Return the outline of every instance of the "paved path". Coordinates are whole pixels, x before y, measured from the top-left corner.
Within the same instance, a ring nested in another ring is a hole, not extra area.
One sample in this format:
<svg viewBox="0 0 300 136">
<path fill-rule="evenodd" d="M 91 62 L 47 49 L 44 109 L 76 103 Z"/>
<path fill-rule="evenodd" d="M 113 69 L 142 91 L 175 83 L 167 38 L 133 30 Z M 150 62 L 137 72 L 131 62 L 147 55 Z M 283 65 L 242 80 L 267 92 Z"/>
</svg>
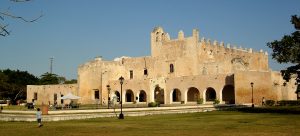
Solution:
<svg viewBox="0 0 300 136">
<path fill-rule="evenodd" d="M 43 121 L 55 121 L 68 120 L 85 119 L 89 118 L 110 117 L 116 117 L 120 114 L 120 109 L 98 109 L 96 110 L 68 110 L 50 111 L 49 110 L 48 115 L 43 115 Z M 186 113 L 203 112 L 215 110 L 217 109 L 212 105 L 198 105 L 196 106 L 188 106 L 168 107 L 164 107 L 132 108 L 127 108 L 123 109 L 123 113 L 126 119 L 126 116 L 143 116 L 159 114 L 171 114 Z M 36 121 L 35 113 L 37 112 L 33 111 L 19 111 L 7 110 L 3 110 L 0 114 L 0 120 L 5 121 Z"/>
</svg>

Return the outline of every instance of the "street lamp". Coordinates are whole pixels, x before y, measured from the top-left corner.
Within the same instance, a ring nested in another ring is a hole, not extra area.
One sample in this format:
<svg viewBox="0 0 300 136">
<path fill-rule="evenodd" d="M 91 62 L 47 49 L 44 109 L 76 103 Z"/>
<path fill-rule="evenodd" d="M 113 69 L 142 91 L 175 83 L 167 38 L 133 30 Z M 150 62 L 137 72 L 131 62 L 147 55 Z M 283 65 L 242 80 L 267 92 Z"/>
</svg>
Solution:
<svg viewBox="0 0 300 136">
<path fill-rule="evenodd" d="M 105 86 L 107 87 L 108 93 L 108 97 L 107 95 L 108 99 L 107 97 L 108 103 L 108 108 L 109 110 L 110 102 L 110 96 L 109 98 L 111 87 L 110 89 L 110 85 Z"/>
<path fill-rule="evenodd" d="M 124 119 L 124 116 L 122 112 L 122 87 L 124 80 L 125 79 L 121 76 L 119 79 L 121 87 L 121 101 L 120 99 L 121 105 L 121 112 L 119 116 L 119 119 Z"/>
<path fill-rule="evenodd" d="M 252 90 L 252 108 L 254 108 L 253 97 L 253 87 L 254 83 L 253 82 L 249 83 L 251 84 Z"/>
</svg>

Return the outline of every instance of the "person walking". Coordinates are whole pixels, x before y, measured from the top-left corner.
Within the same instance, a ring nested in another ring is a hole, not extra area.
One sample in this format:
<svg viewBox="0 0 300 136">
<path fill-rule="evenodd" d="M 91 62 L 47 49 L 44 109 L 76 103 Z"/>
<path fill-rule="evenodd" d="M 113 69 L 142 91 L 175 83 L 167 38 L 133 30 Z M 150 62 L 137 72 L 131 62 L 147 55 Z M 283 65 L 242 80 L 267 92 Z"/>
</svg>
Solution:
<svg viewBox="0 0 300 136">
<path fill-rule="evenodd" d="M 39 107 L 38 109 L 37 107 L 36 119 L 37 117 L 38 127 L 42 127 L 43 125 L 41 121 L 42 119 L 42 114 Z"/>
<path fill-rule="evenodd" d="M 262 97 L 262 106 L 265 106 L 266 105 L 266 101 L 264 97 Z"/>
</svg>

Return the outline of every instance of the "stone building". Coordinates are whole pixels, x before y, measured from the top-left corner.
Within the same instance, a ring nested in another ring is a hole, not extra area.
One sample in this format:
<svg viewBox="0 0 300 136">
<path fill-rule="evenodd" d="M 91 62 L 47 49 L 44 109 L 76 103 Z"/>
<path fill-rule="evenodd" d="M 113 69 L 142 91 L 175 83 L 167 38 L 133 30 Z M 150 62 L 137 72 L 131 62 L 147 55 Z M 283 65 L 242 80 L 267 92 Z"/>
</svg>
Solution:
<svg viewBox="0 0 300 136">
<path fill-rule="evenodd" d="M 81 97 L 79 102 L 83 104 L 94 104 L 96 103 L 107 104 L 109 99 L 116 95 L 120 99 L 121 89 L 119 79 L 122 75 L 125 79 L 122 88 L 122 100 L 124 104 L 144 104 L 155 101 L 164 104 L 181 104 L 196 103 L 197 100 L 203 99 L 204 103 L 209 103 L 217 99 L 222 103 L 239 104 L 251 103 L 253 89 L 254 104 L 260 104 L 263 97 L 274 100 L 292 100 L 297 98 L 295 93 L 296 89 L 295 82 L 291 82 L 285 83 L 279 72 L 273 71 L 268 67 L 268 53 L 261 51 L 257 52 L 250 49 L 239 47 L 222 42 L 212 41 L 199 37 L 199 30 L 193 29 L 191 37 L 185 37 L 183 31 L 179 31 L 177 39 L 171 39 L 169 35 L 160 27 L 156 27 L 151 33 L 151 56 L 135 57 L 137 58 L 123 57 L 117 58 L 112 61 L 106 61 L 99 57 L 82 65 L 78 67 L 78 85 L 57 85 L 35 86 L 31 85 L 27 87 L 27 100 L 36 99 L 38 104 L 48 102 L 53 103 L 54 100 L 60 100 L 60 97 L 68 92 L 70 92 Z M 108 92 L 107 85 L 111 86 Z M 249 84 L 253 81 L 253 87 Z M 58 94 L 58 98 L 54 96 Z"/>
</svg>

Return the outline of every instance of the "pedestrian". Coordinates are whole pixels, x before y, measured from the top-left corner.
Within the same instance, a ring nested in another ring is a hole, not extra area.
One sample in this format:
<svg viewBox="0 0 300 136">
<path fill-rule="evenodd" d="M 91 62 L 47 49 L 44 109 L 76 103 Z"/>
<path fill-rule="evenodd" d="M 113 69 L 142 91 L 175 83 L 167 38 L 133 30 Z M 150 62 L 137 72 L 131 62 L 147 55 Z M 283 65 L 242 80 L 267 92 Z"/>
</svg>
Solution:
<svg viewBox="0 0 300 136">
<path fill-rule="evenodd" d="M 262 105 L 263 107 L 266 103 L 264 102 L 266 101 L 264 97 L 262 99 Z"/>
<path fill-rule="evenodd" d="M 33 109 L 35 109 L 35 103 L 34 99 L 32 103 Z"/>
<path fill-rule="evenodd" d="M 0 113 L 2 113 L 3 107 L 1 105 Z"/>
<path fill-rule="evenodd" d="M 42 119 L 42 114 L 39 107 L 38 109 L 37 107 L 36 119 L 37 117 L 38 127 L 42 127 L 43 125 L 41 121 Z"/>
</svg>

